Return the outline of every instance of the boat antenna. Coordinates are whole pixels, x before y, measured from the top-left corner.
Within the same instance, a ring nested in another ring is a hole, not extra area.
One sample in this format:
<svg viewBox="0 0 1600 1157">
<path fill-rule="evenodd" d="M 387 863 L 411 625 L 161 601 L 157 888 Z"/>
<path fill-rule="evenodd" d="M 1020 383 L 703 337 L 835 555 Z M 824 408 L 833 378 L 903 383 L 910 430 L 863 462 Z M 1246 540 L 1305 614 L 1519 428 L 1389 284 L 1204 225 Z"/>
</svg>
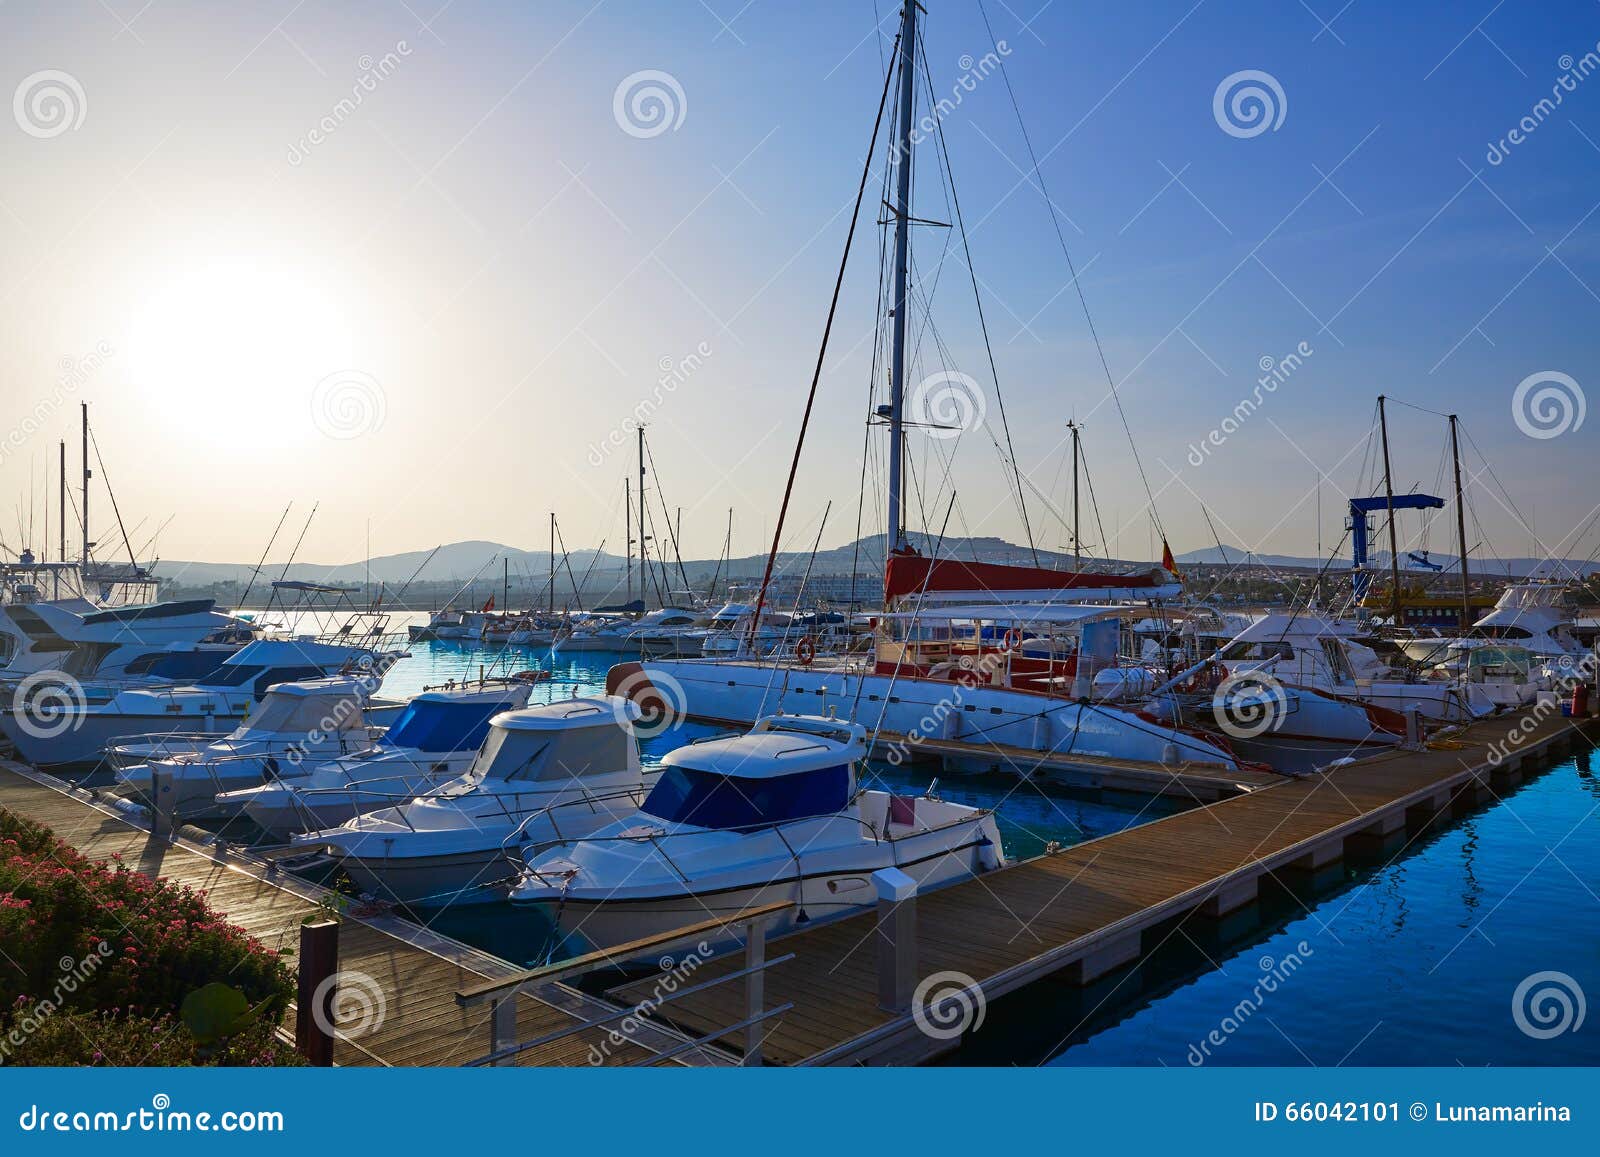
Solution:
<svg viewBox="0 0 1600 1157">
<path fill-rule="evenodd" d="M 1467 547 L 1458 429 L 1458 416 L 1452 413 L 1448 415 L 1453 463 L 1460 569 L 1461 603 L 1461 614 L 1460 627 L 1464 631 L 1472 625 L 1472 619 Z"/>
<path fill-rule="evenodd" d="M 321 503 L 316 503 L 309 514 L 292 551 L 286 560 L 280 573 L 279 581 L 286 579 L 287 573 L 300 548 L 319 507 Z"/>
<path fill-rule="evenodd" d="M 292 500 L 286 506 L 253 571 L 249 582 L 239 601 L 241 607 L 245 606 L 267 557 L 283 525 L 292 506 Z"/>
<path fill-rule="evenodd" d="M 1391 462 L 1386 418 L 1385 395 L 1379 395 L 1377 399 L 1384 472 L 1384 485 L 1388 518 L 1388 533 L 1391 557 L 1391 628 L 1401 627 L 1401 602 L 1400 581 Z"/>
<path fill-rule="evenodd" d="M 860 210 L 872 166 L 894 71 L 887 69 L 869 146 L 866 152 L 853 210 L 806 402 L 777 522 L 757 598 L 752 624 L 759 620 L 765 602 L 803 447 L 842 290 L 842 286 L 860 215 Z M 906 0 L 907 20 L 914 20 L 915 0 Z M 903 31 L 896 40 L 896 51 L 902 51 L 905 35 Z M 754 629 L 752 625 L 750 642 L 754 643 Z"/>
</svg>

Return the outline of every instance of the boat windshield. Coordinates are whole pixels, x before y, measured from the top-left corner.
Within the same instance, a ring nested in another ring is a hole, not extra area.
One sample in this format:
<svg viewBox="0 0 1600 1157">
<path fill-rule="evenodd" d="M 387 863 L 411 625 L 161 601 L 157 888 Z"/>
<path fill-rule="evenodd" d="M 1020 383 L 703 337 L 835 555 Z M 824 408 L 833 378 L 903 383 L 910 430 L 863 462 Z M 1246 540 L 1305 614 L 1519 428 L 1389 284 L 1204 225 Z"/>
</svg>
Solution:
<svg viewBox="0 0 1600 1157">
<path fill-rule="evenodd" d="M 441 701 L 413 700 L 390 726 L 383 740 L 385 746 L 416 749 L 425 752 L 453 752 L 479 749 L 488 733 L 490 720 L 495 714 L 515 708 L 515 703 L 487 700 L 463 701 Z"/>
<path fill-rule="evenodd" d="M 836 767 L 769 778 L 746 778 L 711 773 L 681 766 L 667 767 L 643 805 L 642 811 L 661 820 L 706 828 L 728 830 L 748 829 L 840 812 L 850 801 L 850 776 L 848 764 Z"/>
<path fill-rule="evenodd" d="M 1291 644 L 1281 641 L 1238 641 L 1231 644 L 1222 651 L 1219 657 L 1224 660 L 1235 661 L 1281 659 L 1293 659 L 1294 650 Z"/>
</svg>

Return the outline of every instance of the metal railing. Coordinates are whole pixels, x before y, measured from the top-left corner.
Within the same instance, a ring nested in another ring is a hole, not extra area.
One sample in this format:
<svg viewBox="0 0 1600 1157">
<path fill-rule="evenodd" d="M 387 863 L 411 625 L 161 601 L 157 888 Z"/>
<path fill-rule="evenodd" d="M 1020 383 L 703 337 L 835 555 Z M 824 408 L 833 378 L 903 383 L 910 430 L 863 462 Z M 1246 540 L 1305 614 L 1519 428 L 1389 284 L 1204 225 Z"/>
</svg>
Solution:
<svg viewBox="0 0 1600 1157">
<path fill-rule="evenodd" d="M 665 1051 L 653 1052 L 632 1064 L 645 1066 L 658 1064 L 697 1049 L 703 1049 L 738 1031 L 744 1034 L 742 1063 L 747 1066 L 762 1065 L 762 1024 L 794 1008 L 791 1001 L 770 1009 L 765 1007 L 765 974 L 768 969 L 793 959 L 792 953 L 769 960 L 765 956 L 767 923 L 794 906 L 792 902 L 782 901 L 747 910 L 727 919 L 712 919 L 583 955 L 499 981 L 491 981 L 456 991 L 456 1003 L 466 1010 L 488 1005 L 489 1052 L 464 1063 L 469 1067 L 510 1065 L 526 1052 L 633 1017 L 647 1018 L 663 1005 L 742 979 L 745 991 L 745 1016 L 735 1023 L 696 1037 L 688 1037 Z M 693 985 L 670 991 L 601 1016 L 575 1019 L 574 1023 L 524 1042 L 518 1039 L 517 997 L 530 987 L 551 984 L 601 968 L 617 966 L 676 943 L 729 933 L 742 934 L 745 966 Z M 623 1038 L 624 1043 L 644 1048 L 636 1038 Z"/>
</svg>

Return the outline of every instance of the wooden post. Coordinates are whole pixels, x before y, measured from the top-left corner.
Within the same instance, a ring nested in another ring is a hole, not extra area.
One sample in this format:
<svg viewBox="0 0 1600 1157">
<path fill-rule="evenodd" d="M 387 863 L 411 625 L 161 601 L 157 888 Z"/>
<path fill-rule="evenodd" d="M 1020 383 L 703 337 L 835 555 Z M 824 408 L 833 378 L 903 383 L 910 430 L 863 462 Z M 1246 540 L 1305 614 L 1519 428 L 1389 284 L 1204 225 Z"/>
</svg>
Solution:
<svg viewBox="0 0 1600 1157">
<path fill-rule="evenodd" d="M 330 1067 L 333 1063 L 334 1033 L 334 1006 L 337 986 L 339 921 L 331 918 L 319 918 L 302 923 L 300 932 L 296 1029 L 296 1048 L 313 1066 Z"/>
<path fill-rule="evenodd" d="M 877 897 L 877 948 L 879 1000 L 880 1007 L 890 1012 L 904 1012 L 911 1007 L 916 981 L 917 961 L 916 912 L 916 881 L 898 868 L 884 868 L 873 873 L 872 878 Z"/>
<path fill-rule="evenodd" d="M 160 841 L 168 843 L 172 842 L 174 829 L 173 814 L 173 795 L 172 772 L 151 768 L 151 801 L 152 823 L 151 830 L 153 837 Z"/>
<path fill-rule="evenodd" d="M 746 929 L 745 966 L 749 970 L 745 980 L 746 1002 L 746 1017 L 752 1021 L 745 1029 L 744 1065 L 754 1067 L 762 1066 L 762 1044 L 766 1024 L 756 1020 L 765 1010 L 765 919 L 758 918 L 749 922 Z"/>
</svg>

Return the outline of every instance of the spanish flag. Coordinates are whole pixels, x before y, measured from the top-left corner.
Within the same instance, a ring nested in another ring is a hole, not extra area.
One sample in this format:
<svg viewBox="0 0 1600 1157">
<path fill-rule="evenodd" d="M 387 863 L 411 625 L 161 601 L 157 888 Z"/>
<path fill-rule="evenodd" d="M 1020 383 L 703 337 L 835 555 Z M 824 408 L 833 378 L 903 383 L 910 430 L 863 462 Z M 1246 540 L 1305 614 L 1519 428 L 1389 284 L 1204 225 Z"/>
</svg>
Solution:
<svg viewBox="0 0 1600 1157">
<path fill-rule="evenodd" d="M 1164 569 L 1181 578 L 1181 573 L 1176 564 L 1175 559 L 1165 538 L 1163 538 L 1163 546 L 1162 565 Z"/>
</svg>

